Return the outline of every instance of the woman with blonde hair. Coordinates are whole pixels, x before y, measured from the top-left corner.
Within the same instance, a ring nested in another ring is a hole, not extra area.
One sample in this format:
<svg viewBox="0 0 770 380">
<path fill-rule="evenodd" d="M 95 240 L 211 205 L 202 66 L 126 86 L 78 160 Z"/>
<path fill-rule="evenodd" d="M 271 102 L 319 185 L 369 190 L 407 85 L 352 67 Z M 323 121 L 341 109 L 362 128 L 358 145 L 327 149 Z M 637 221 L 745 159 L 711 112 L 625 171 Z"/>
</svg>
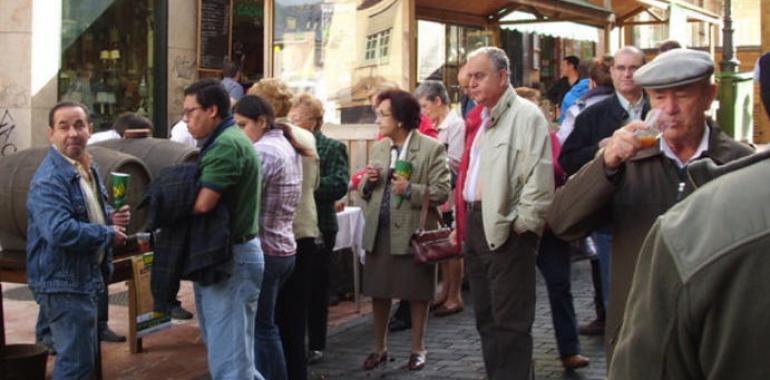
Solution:
<svg viewBox="0 0 770 380">
<path fill-rule="evenodd" d="M 292 340 L 293 349 L 286 349 L 288 359 L 291 350 L 304 358 L 305 346 L 305 326 L 307 326 L 308 344 L 308 364 L 312 364 L 322 359 L 326 343 L 326 338 L 331 277 L 330 273 L 336 236 L 338 229 L 335 202 L 346 195 L 349 172 L 347 149 L 343 143 L 326 137 L 321 131 L 324 111 L 322 102 L 306 92 L 292 98 L 292 106 L 289 112 L 289 119 L 297 126 L 311 132 L 315 136 L 320 162 L 320 184 L 314 193 L 318 217 L 318 225 L 324 242 L 317 252 L 308 258 L 308 274 L 297 279 L 311 288 L 307 309 L 299 310 L 295 313 L 307 317 L 301 317 L 292 331 L 282 330 Z M 297 368 L 304 367 L 304 363 L 296 363 Z M 291 359 L 287 362 L 291 366 Z"/>
</svg>

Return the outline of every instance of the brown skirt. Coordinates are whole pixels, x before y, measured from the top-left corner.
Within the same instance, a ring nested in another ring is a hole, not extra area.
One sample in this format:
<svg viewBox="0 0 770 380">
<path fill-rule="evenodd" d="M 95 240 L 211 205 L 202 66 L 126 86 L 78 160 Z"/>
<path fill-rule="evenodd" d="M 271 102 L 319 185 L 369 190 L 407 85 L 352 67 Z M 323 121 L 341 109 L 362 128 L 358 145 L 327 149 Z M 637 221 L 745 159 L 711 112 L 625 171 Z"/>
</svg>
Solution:
<svg viewBox="0 0 770 380">
<path fill-rule="evenodd" d="M 435 265 L 421 264 L 416 263 L 412 254 L 394 255 L 390 253 L 389 226 L 381 226 L 377 234 L 373 251 L 366 253 L 365 263 L 363 271 L 363 294 L 375 298 L 391 298 L 420 301 L 428 301 L 434 297 L 435 287 Z"/>
</svg>

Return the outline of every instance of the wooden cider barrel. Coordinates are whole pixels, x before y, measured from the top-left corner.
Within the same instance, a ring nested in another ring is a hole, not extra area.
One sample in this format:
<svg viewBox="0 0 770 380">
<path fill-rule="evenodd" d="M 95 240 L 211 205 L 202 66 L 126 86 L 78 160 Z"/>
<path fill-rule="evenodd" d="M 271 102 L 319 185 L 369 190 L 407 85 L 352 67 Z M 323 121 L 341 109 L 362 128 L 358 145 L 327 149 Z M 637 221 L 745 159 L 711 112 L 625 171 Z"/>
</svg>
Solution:
<svg viewBox="0 0 770 380">
<path fill-rule="evenodd" d="M 0 247 L 5 251 L 25 251 L 26 247 L 27 227 L 27 210 L 26 205 L 30 182 L 35 172 L 47 154 L 50 146 L 26 149 L 4 157 L 0 158 L 0 193 Z M 134 156 L 102 147 L 88 147 L 99 170 L 99 175 L 109 193 L 111 193 L 111 172 L 121 172 L 131 175 L 128 190 L 127 201 L 132 207 L 132 220 L 127 230 L 129 234 L 137 231 L 144 226 L 146 219 L 146 211 L 139 212 L 134 209 L 142 199 L 151 179 L 150 172 L 142 161 Z"/>
<path fill-rule="evenodd" d="M 108 140 L 95 143 L 89 146 L 99 146 L 108 148 L 129 154 L 137 157 L 145 163 L 153 178 L 157 177 L 160 171 L 167 166 L 189 162 L 197 161 L 199 153 L 198 149 L 166 139 L 147 137 L 145 138 L 132 138 Z"/>
</svg>

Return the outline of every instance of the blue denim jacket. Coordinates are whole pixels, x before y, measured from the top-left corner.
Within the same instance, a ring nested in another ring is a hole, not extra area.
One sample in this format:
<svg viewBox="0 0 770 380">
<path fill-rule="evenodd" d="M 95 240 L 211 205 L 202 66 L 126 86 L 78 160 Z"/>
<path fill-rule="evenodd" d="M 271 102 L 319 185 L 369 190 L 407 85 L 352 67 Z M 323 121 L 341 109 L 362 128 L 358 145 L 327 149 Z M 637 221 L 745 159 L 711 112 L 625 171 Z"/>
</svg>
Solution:
<svg viewBox="0 0 770 380">
<path fill-rule="evenodd" d="M 27 241 L 27 270 L 28 284 L 33 291 L 41 293 L 73 293 L 94 294 L 104 288 L 100 265 L 97 261 L 96 252 L 101 248 L 105 249 L 105 257 L 102 264 L 108 273 L 112 273 L 112 259 L 110 247 L 114 234 L 110 226 L 93 224 L 89 220 L 84 196 L 79 183 L 80 176 L 76 168 L 65 159 L 55 148 L 51 147 L 47 155 L 35 173 L 31 182 L 27 203 L 28 218 Z M 100 192 L 102 204 L 105 210 L 105 220 L 109 223 L 112 210 L 108 205 L 106 192 L 94 163 L 91 169 Z"/>
</svg>

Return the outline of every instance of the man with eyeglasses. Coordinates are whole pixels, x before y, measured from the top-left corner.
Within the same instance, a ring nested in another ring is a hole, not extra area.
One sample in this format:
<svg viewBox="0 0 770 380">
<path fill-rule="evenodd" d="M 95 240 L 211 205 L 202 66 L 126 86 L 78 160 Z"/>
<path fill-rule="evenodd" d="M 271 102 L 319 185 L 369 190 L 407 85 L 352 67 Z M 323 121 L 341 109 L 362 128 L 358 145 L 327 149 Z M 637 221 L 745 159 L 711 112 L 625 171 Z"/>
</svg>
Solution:
<svg viewBox="0 0 770 380">
<path fill-rule="evenodd" d="M 603 141 L 610 137 L 615 130 L 630 122 L 643 119 L 649 109 L 649 103 L 643 95 L 643 89 L 635 83 L 633 77 L 635 71 L 645 63 L 644 52 L 633 46 L 626 46 L 617 51 L 614 56 L 610 72 L 615 90 L 615 94 L 585 109 L 576 117 L 573 130 L 564 142 L 559 158 L 559 163 L 568 176 L 575 174 L 581 167 L 594 158 Z M 609 273 L 612 239 L 609 226 L 602 226 L 593 235 L 599 255 L 603 306 L 603 310 L 607 310 L 609 298 L 608 292 L 609 280 Z M 599 315 L 595 320 L 586 325 L 580 326 L 579 333 L 585 335 L 600 335 L 604 333 L 605 316 Z"/>
<path fill-rule="evenodd" d="M 184 90 L 183 119 L 193 137 L 202 142 L 199 164 L 200 174 L 200 188 L 192 212 L 197 215 L 205 214 L 215 209 L 219 202 L 225 202 L 230 214 L 230 238 L 233 259 L 222 268 L 231 276 L 206 286 L 196 282 L 196 300 L 201 328 L 207 345 L 209 369 L 213 379 L 262 379 L 254 364 L 254 324 L 264 268 L 264 259 L 257 233 L 261 182 L 260 163 L 249 139 L 236 125 L 230 113 L 230 99 L 223 85 L 218 80 L 206 79 L 192 84 Z"/>
</svg>

